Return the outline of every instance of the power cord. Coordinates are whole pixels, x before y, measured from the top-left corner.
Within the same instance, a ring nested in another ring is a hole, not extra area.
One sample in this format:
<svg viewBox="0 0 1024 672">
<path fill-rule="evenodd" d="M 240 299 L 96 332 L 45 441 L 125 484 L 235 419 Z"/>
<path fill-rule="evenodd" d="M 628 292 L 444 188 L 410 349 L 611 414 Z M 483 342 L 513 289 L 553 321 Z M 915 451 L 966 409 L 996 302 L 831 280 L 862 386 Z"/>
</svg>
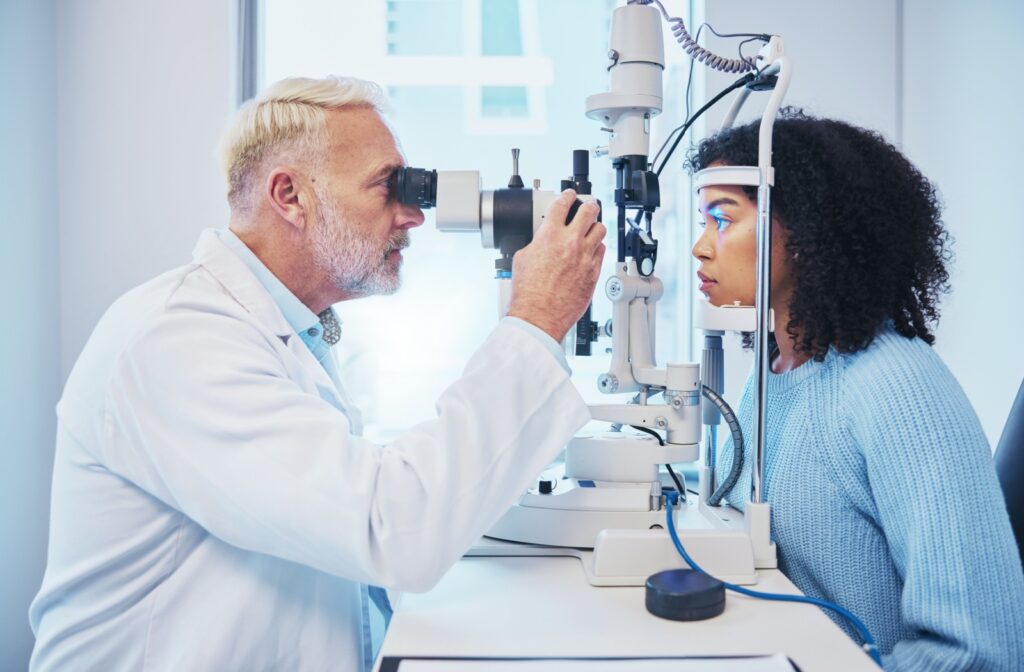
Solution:
<svg viewBox="0 0 1024 672">
<path fill-rule="evenodd" d="M 743 54 L 743 48 L 746 44 L 756 41 L 767 42 L 771 37 L 765 34 L 743 33 L 719 33 L 708 23 L 704 22 L 698 28 L 693 38 L 695 42 L 699 41 L 701 33 L 707 27 L 713 35 L 722 38 L 734 38 L 743 37 L 748 38 L 740 42 L 737 48 L 739 59 L 749 64 L 752 70 L 757 70 L 755 62 Z M 695 60 L 691 58 L 689 66 L 684 98 L 685 110 L 683 119 L 688 121 L 690 117 L 690 97 Z M 682 125 L 675 128 L 668 136 L 659 149 L 651 163 L 656 164 L 661 154 L 677 132 L 681 129 Z"/>
<path fill-rule="evenodd" d="M 755 79 L 756 75 L 752 73 L 747 73 L 738 79 L 729 86 L 720 92 L 703 106 L 690 118 L 678 128 L 679 132 L 665 157 L 660 165 L 655 171 L 657 176 L 660 176 L 676 148 L 692 124 L 704 113 L 724 97 L 733 91 L 744 86 Z"/>
<path fill-rule="evenodd" d="M 863 641 L 862 649 L 882 668 L 881 658 L 876 644 L 864 623 L 848 610 L 836 604 L 814 597 L 772 593 L 756 591 L 726 582 L 720 581 L 726 589 L 751 597 L 768 600 L 812 604 L 822 608 L 831 610 L 843 617 L 857 630 Z M 675 547 L 686 563 L 695 571 L 706 576 L 713 577 L 694 562 L 685 549 L 677 533 L 674 520 L 673 511 L 678 502 L 678 497 L 677 493 L 670 492 L 666 494 L 669 504 L 666 508 L 667 529 Z"/>
<path fill-rule="evenodd" d="M 699 61 L 710 68 L 728 73 L 738 73 L 756 69 L 740 52 L 740 59 L 731 59 L 720 56 L 700 46 L 687 30 L 683 19 L 679 17 L 671 17 L 660 0 L 629 0 L 628 4 L 656 5 L 664 19 L 668 23 L 673 36 L 686 53 L 693 59 Z M 746 36 L 763 38 L 766 42 L 771 37 L 767 35 L 751 34 L 733 35 L 734 36 Z M 728 35 L 719 35 L 723 38 Z"/>
<path fill-rule="evenodd" d="M 671 465 L 666 462 L 665 466 L 676 488 L 678 493 L 685 493 L 686 489 L 684 484 Z M 646 427 L 633 425 L 629 425 L 631 428 L 650 435 L 654 437 L 658 441 L 660 446 L 664 446 L 665 442 L 662 436 L 656 431 Z"/>
</svg>

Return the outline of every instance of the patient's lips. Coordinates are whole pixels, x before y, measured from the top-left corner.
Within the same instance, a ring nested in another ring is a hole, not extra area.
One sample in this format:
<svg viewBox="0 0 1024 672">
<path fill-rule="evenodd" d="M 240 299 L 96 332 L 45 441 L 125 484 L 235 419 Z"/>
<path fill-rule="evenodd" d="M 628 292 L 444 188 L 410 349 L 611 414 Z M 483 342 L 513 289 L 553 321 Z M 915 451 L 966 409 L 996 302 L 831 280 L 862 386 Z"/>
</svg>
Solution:
<svg viewBox="0 0 1024 672">
<path fill-rule="evenodd" d="M 703 273 L 698 271 L 697 275 L 701 282 L 699 289 L 702 293 L 707 293 L 708 289 L 713 286 L 717 284 L 717 282 L 708 276 Z"/>
</svg>

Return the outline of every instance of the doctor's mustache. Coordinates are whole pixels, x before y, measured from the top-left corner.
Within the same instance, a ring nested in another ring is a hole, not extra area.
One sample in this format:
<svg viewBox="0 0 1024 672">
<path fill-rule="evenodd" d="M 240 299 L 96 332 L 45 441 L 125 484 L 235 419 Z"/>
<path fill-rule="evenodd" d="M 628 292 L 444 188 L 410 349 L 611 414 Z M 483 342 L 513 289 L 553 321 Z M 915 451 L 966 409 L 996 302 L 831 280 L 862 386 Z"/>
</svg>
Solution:
<svg viewBox="0 0 1024 672">
<path fill-rule="evenodd" d="M 393 251 L 401 250 L 407 248 L 410 243 L 410 237 L 407 230 L 403 230 L 390 236 L 382 256 L 384 258 Z"/>
</svg>

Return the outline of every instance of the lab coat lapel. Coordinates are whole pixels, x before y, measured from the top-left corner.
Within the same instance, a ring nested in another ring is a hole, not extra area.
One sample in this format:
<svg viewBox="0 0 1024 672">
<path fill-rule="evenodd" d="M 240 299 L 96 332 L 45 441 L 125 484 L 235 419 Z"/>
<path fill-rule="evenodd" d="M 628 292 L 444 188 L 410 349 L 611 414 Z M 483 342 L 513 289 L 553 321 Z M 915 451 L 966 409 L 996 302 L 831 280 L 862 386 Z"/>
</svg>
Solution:
<svg viewBox="0 0 1024 672">
<path fill-rule="evenodd" d="M 355 434 L 360 421 L 357 412 L 353 412 L 338 384 L 316 359 L 294 331 L 269 293 L 245 264 L 221 240 L 216 229 L 208 229 L 202 232 L 193 254 L 194 263 L 205 267 L 225 288 L 258 322 L 278 336 L 286 348 L 296 359 L 305 373 L 311 378 L 319 395 L 326 401 L 348 416 Z"/>
<path fill-rule="evenodd" d="M 349 404 L 338 379 L 324 366 L 320 364 L 300 338 L 294 337 L 287 342 L 288 348 L 302 364 L 304 368 L 313 375 L 318 394 L 326 401 L 343 413 L 348 417 L 353 434 L 358 434 L 361 430 L 361 419 L 358 412 Z M 332 354 L 328 353 L 327 358 L 331 360 Z"/>
<path fill-rule="evenodd" d="M 349 397 L 340 377 L 339 366 L 333 350 L 324 359 L 323 366 L 334 385 L 334 389 L 338 394 L 342 410 L 346 414 L 350 421 L 353 435 L 361 436 L 363 428 L 362 417 L 361 411 L 355 406 Z"/>
</svg>

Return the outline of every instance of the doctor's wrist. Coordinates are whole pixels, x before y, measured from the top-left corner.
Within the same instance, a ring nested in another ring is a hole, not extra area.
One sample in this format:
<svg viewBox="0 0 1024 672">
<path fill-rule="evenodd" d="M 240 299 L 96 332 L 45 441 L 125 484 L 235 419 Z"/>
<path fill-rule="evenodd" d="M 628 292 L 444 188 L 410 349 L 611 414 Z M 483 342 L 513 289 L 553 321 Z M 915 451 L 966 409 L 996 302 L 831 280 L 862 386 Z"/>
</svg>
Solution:
<svg viewBox="0 0 1024 672">
<path fill-rule="evenodd" d="M 507 314 L 529 323 L 551 336 L 556 343 L 561 343 L 572 323 L 566 321 L 564 317 L 560 317 L 538 306 L 527 306 L 512 305 Z"/>
</svg>

